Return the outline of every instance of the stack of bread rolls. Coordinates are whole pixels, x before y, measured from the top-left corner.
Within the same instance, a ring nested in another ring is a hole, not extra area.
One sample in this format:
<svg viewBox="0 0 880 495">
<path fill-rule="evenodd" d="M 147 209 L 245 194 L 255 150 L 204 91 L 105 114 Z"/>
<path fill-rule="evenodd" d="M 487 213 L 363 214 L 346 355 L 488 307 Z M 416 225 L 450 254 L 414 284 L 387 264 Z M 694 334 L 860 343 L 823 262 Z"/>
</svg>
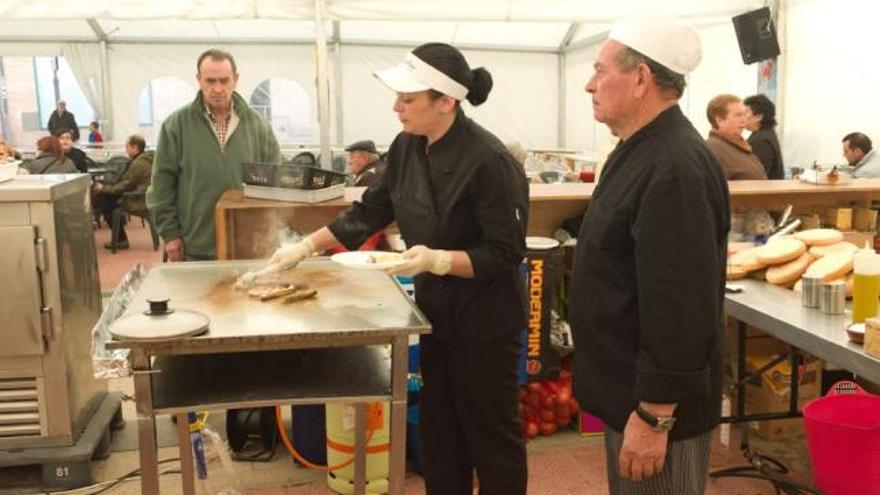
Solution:
<svg viewBox="0 0 880 495">
<path fill-rule="evenodd" d="M 835 229 L 810 229 L 775 239 L 762 246 L 747 248 L 733 254 L 728 258 L 727 279 L 733 280 L 751 277 L 765 280 L 771 284 L 799 290 L 801 276 L 807 274 L 820 276 L 824 282 L 839 280 L 846 281 L 847 295 L 851 297 L 852 285 L 853 254 L 859 249 L 854 244 L 843 241 L 843 234 Z"/>
</svg>

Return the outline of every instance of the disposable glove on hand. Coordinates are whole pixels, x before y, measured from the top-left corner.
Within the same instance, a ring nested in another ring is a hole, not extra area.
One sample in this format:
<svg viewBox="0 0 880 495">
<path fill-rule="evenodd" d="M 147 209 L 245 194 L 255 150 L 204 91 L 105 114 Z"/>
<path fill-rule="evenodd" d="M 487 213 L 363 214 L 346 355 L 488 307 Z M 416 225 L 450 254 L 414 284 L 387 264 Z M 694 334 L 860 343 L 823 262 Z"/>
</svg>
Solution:
<svg viewBox="0 0 880 495">
<path fill-rule="evenodd" d="M 452 268 L 452 251 L 430 249 L 423 245 L 418 245 L 409 249 L 402 254 L 406 261 L 402 264 L 388 269 L 388 273 L 392 275 L 413 276 L 426 272 L 441 276 L 447 274 Z"/>
<path fill-rule="evenodd" d="M 278 270 L 292 268 L 299 264 L 302 261 L 312 255 L 315 250 L 314 244 L 308 237 L 299 242 L 289 245 L 283 246 L 275 251 L 269 260 L 268 264 L 273 267 L 277 267 Z"/>
</svg>

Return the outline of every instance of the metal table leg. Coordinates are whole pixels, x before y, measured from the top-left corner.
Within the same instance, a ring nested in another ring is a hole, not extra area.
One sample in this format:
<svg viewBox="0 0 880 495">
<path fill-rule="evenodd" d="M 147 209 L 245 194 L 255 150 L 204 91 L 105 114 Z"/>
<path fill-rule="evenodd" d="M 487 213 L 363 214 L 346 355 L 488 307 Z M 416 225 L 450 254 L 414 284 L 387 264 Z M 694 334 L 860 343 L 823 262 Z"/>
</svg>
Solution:
<svg viewBox="0 0 880 495">
<path fill-rule="evenodd" d="M 359 403 L 354 404 L 355 412 L 355 432 L 354 473 L 354 495 L 364 495 L 366 492 L 366 454 L 367 447 L 366 442 L 366 415 L 367 403 Z"/>
<path fill-rule="evenodd" d="M 722 417 L 721 422 L 743 423 L 748 421 L 799 417 L 798 404 L 798 391 L 799 367 L 802 362 L 802 356 L 796 351 L 792 351 L 789 358 L 791 362 L 790 395 L 789 411 L 781 413 L 745 414 L 745 396 L 747 383 L 753 380 L 761 380 L 761 375 L 775 365 L 785 360 L 786 356 L 780 356 L 751 373 L 746 373 L 746 345 L 747 325 L 739 320 L 737 327 L 738 352 L 734 386 L 737 392 L 736 413 L 729 417 Z M 790 479 L 786 476 L 789 471 L 785 465 L 775 459 L 752 451 L 750 447 L 748 425 L 743 430 L 741 441 L 741 451 L 750 464 L 710 472 L 711 478 L 732 477 L 742 477 L 766 480 L 772 484 L 777 494 L 781 491 L 793 495 L 820 495 L 819 491 Z"/>
<path fill-rule="evenodd" d="M 408 374 L 408 335 L 394 338 L 392 345 L 392 361 L 391 378 L 392 392 L 390 426 L 389 488 L 391 494 L 397 495 L 404 493 L 405 485 L 406 437 L 407 378 Z"/>
<path fill-rule="evenodd" d="M 177 423 L 177 430 L 179 449 L 183 494 L 186 495 L 195 495 L 194 463 L 189 430 L 188 417 L 187 413 L 179 413 L 176 415 Z"/>
<path fill-rule="evenodd" d="M 159 495 L 158 459 L 155 418 L 152 401 L 152 393 L 150 356 L 145 349 L 133 348 L 130 354 L 132 365 L 137 417 L 139 455 L 141 474 L 141 495 Z"/>
</svg>

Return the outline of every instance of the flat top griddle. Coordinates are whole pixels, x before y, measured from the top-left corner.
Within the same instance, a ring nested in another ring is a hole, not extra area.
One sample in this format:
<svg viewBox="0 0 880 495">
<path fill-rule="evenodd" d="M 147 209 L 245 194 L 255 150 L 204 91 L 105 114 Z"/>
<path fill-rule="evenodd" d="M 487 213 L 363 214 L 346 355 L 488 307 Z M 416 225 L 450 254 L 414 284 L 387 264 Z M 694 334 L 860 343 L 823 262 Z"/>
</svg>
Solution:
<svg viewBox="0 0 880 495">
<path fill-rule="evenodd" d="M 147 299 L 170 298 L 169 307 L 197 311 L 209 316 L 210 322 L 208 332 L 200 336 L 171 341 L 108 341 L 107 348 L 147 348 L 156 353 L 186 353 L 217 352 L 219 347 L 250 349 L 256 348 L 276 349 L 305 347 L 310 340 L 317 347 L 387 341 L 391 337 L 417 333 L 430 333 L 430 323 L 390 276 L 381 271 L 368 271 L 346 268 L 325 259 L 303 261 L 297 268 L 284 272 L 277 277 L 277 281 L 311 286 L 318 291 L 317 297 L 289 304 L 273 301 L 262 302 L 233 287 L 237 278 L 245 272 L 261 266 L 260 261 L 212 261 L 165 264 L 154 268 L 148 273 L 123 316 L 142 311 L 148 307 Z"/>
</svg>

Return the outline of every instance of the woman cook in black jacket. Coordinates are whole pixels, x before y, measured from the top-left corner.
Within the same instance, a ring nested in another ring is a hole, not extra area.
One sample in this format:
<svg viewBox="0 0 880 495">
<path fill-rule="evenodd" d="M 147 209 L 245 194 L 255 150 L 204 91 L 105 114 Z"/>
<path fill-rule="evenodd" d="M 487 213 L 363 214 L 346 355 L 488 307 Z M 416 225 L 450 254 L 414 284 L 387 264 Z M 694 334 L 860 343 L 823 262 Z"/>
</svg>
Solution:
<svg viewBox="0 0 880 495">
<path fill-rule="evenodd" d="M 415 276 L 416 303 L 432 323 L 432 334 L 422 336 L 420 360 L 424 382 L 420 408 L 424 468 L 428 494 L 461 495 L 472 493 L 472 471 L 476 469 L 482 495 L 525 495 L 527 476 L 525 450 L 517 408 L 517 373 L 521 331 L 526 323 L 524 295 L 518 272 L 525 251 L 528 199 L 528 184 L 523 170 L 497 138 L 464 115 L 460 105 L 464 99 L 477 106 L 485 101 L 493 85 L 490 73 L 482 68 L 471 70 L 461 53 L 450 45 L 430 42 L 413 50 L 399 66 L 374 74 L 398 95 L 393 108 L 404 128 L 389 148 L 387 173 L 365 191 L 362 198 L 330 225 L 319 230 L 297 244 L 277 250 L 269 262 L 279 268 L 292 267 L 313 253 L 341 244 L 353 250 L 375 232 L 396 221 L 409 250 L 402 255 L 408 260 L 390 273 Z"/>
</svg>

